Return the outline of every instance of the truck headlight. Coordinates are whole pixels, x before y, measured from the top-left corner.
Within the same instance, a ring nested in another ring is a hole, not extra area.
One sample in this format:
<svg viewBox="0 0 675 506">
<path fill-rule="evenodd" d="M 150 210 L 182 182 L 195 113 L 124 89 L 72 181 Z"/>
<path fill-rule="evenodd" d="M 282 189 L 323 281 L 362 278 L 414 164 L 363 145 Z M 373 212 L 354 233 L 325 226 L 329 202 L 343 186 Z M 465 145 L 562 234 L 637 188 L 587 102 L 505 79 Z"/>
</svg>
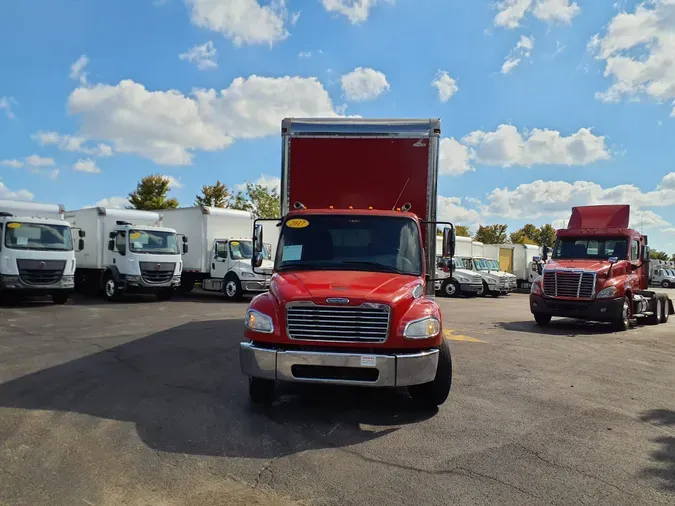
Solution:
<svg viewBox="0 0 675 506">
<path fill-rule="evenodd" d="M 610 298 L 614 297 L 618 294 L 618 290 L 615 286 L 611 286 L 601 290 L 597 295 L 597 298 Z"/>
<path fill-rule="evenodd" d="M 263 333 L 273 333 L 273 325 L 272 320 L 269 316 L 262 313 L 258 311 L 253 309 L 249 309 L 246 314 L 245 319 L 245 326 L 250 330 Z"/>
<path fill-rule="evenodd" d="M 410 339 L 427 339 L 436 336 L 440 331 L 440 323 L 438 319 L 434 317 L 427 317 L 410 322 L 406 325 L 404 332 L 404 337 Z"/>
<path fill-rule="evenodd" d="M 246 278 L 251 278 L 255 277 L 255 274 L 253 272 L 243 271 L 241 273 L 241 277 Z"/>
<path fill-rule="evenodd" d="M 542 294 L 542 290 L 540 280 L 540 278 L 537 278 L 532 284 L 530 289 L 530 293 L 536 295 L 540 295 Z"/>
<path fill-rule="evenodd" d="M 127 282 L 140 282 L 141 280 L 141 276 L 135 275 L 128 275 L 124 277 Z"/>
</svg>

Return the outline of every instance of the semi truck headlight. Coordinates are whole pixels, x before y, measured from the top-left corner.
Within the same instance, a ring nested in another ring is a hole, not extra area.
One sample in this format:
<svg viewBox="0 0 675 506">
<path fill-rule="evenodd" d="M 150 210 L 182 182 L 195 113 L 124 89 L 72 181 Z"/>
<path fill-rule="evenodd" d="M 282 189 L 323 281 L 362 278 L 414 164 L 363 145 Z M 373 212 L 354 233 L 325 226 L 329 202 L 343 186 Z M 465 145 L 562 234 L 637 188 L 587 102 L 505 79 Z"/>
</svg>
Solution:
<svg viewBox="0 0 675 506">
<path fill-rule="evenodd" d="M 241 277 L 251 278 L 255 277 L 255 274 L 253 272 L 243 271 L 241 273 Z"/>
<path fill-rule="evenodd" d="M 542 293 L 541 285 L 540 283 L 540 279 L 536 279 L 532 284 L 531 286 L 530 293 L 536 295 L 541 295 Z"/>
<path fill-rule="evenodd" d="M 404 337 L 410 339 L 424 339 L 436 336 L 440 331 L 440 323 L 438 319 L 434 317 L 425 317 L 425 318 L 408 323 L 405 328 L 404 333 Z"/>
<path fill-rule="evenodd" d="M 257 332 L 268 333 L 272 333 L 273 327 L 272 319 L 268 316 L 258 311 L 253 309 L 249 309 L 246 314 L 245 319 L 245 324 L 246 328 Z"/>
<path fill-rule="evenodd" d="M 601 290 L 597 295 L 597 298 L 609 298 L 614 297 L 618 294 L 618 290 L 615 286 L 611 286 Z"/>
</svg>

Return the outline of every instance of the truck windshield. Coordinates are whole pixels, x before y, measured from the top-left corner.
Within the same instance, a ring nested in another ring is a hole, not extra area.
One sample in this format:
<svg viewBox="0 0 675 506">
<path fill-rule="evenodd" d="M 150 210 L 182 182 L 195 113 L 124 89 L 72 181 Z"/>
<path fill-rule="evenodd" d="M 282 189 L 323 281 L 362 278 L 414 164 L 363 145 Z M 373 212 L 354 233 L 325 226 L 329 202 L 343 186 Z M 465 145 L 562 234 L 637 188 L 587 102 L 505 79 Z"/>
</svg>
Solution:
<svg viewBox="0 0 675 506">
<path fill-rule="evenodd" d="M 453 265 L 455 269 L 467 269 L 467 268 L 464 263 L 463 259 L 459 258 L 453 258 L 452 261 Z"/>
<path fill-rule="evenodd" d="M 303 269 L 342 270 L 390 272 L 418 276 L 423 273 L 422 250 L 419 227 L 414 220 L 406 217 L 365 216 L 361 215 L 308 215 L 287 220 L 282 229 L 277 249 L 275 266 L 277 271 Z"/>
<path fill-rule="evenodd" d="M 6 225 L 5 242 L 5 246 L 12 249 L 35 250 L 62 251 L 69 251 L 73 250 L 71 231 L 70 227 L 66 225 L 51 225 L 38 223 L 16 222 L 8 222 Z"/>
<path fill-rule="evenodd" d="M 129 237 L 129 248 L 131 252 L 138 253 L 167 254 L 179 254 L 178 240 L 175 233 L 165 231 L 143 230 L 130 230 Z"/>
<path fill-rule="evenodd" d="M 253 251 L 252 241 L 248 240 L 234 240 L 229 242 L 230 255 L 233 260 L 251 259 Z M 265 260 L 270 259 L 269 249 L 271 249 L 271 245 L 265 244 L 262 253 Z"/>
<path fill-rule="evenodd" d="M 617 257 L 620 259 L 626 259 L 628 250 L 628 243 L 626 238 L 604 238 L 600 237 L 592 238 L 572 238 L 563 237 L 557 239 L 552 257 L 556 259 L 602 259 L 606 260 L 612 257 Z"/>
<path fill-rule="evenodd" d="M 499 263 L 493 259 L 488 259 L 478 258 L 474 260 L 477 270 L 482 271 L 499 271 L 500 269 Z"/>
</svg>

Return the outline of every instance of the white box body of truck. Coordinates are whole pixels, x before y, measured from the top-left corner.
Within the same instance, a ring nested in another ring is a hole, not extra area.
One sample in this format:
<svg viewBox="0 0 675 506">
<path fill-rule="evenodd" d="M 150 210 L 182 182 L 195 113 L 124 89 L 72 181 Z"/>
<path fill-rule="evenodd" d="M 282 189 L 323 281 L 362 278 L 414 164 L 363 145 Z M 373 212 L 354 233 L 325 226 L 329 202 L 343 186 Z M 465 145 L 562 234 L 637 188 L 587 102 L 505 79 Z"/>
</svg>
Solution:
<svg viewBox="0 0 675 506">
<path fill-rule="evenodd" d="M 253 225 L 255 220 L 249 211 L 203 206 L 181 208 L 163 210 L 163 223 L 190 237 L 190 250 L 184 257 L 184 266 L 181 281 L 181 291 L 190 292 L 196 283 L 200 281 L 204 290 L 223 293 L 228 299 L 237 300 L 244 295 L 268 291 L 273 265 L 272 257 L 278 236 L 276 222 L 265 228 L 265 236 L 267 244 L 263 265 L 254 272 L 251 266 Z"/>
<path fill-rule="evenodd" d="M 528 290 L 536 278 L 540 275 L 539 268 L 539 263 L 543 254 L 541 246 L 526 244 L 485 244 L 484 249 L 484 257 L 498 260 L 501 271 L 515 276 L 517 287 Z"/>
<path fill-rule="evenodd" d="M 77 247 L 71 224 L 64 220 L 64 209 L 62 205 L 9 200 L 0 200 L 0 297 L 15 300 L 25 295 L 51 295 L 53 303 L 64 304 L 74 289 L 74 277 L 76 265 L 75 251 Z"/>
<path fill-rule="evenodd" d="M 179 238 L 174 229 L 162 226 L 161 213 L 150 211 L 95 207 L 68 212 L 65 219 L 85 231 L 88 238 L 82 251 L 77 252 L 76 284 L 89 294 L 97 293 L 101 290 L 107 299 L 116 300 L 126 293 L 154 293 L 162 300 L 171 297 L 174 287 L 179 286 L 183 263 Z M 181 249 L 187 252 L 186 237 Z"/>
</svg>

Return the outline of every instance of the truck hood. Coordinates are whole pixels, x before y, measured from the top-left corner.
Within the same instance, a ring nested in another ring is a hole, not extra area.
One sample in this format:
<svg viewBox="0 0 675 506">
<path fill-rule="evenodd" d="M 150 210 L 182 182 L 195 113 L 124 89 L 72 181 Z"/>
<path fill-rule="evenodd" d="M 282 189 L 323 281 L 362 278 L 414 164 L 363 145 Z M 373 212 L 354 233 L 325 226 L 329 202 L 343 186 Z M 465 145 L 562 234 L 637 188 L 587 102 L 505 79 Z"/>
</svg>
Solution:
<svg viewBox="0 0 675 506">
<path fill-rule="evenodd" d="M 406 297 L 411 297 L 412 290 L 423 281 L 419 277 L 389 273 L 354 271 L 296 271 L 298 272 L 276 273 L 271 291 L 278 300 L 289 302 L 300 300 L 311 300 L 317 303 L 325 303 L 325 298 L 348 298 L 353 305 L 364 302 L 372 302 L 395 303 Z"/>
<path fill-rule="evenodd" d="M 581 269 L 598 273 L 605 273 L 609 268 L 610 262 L 604 260 L 582 259 L 565 259 L 555 260 L 551 259 L 545 266 L 545 270 L 566 269 Z M 615 264 L 613 269 L 624 265 L 626 261 L 620 261 Z"/>
</svg>

